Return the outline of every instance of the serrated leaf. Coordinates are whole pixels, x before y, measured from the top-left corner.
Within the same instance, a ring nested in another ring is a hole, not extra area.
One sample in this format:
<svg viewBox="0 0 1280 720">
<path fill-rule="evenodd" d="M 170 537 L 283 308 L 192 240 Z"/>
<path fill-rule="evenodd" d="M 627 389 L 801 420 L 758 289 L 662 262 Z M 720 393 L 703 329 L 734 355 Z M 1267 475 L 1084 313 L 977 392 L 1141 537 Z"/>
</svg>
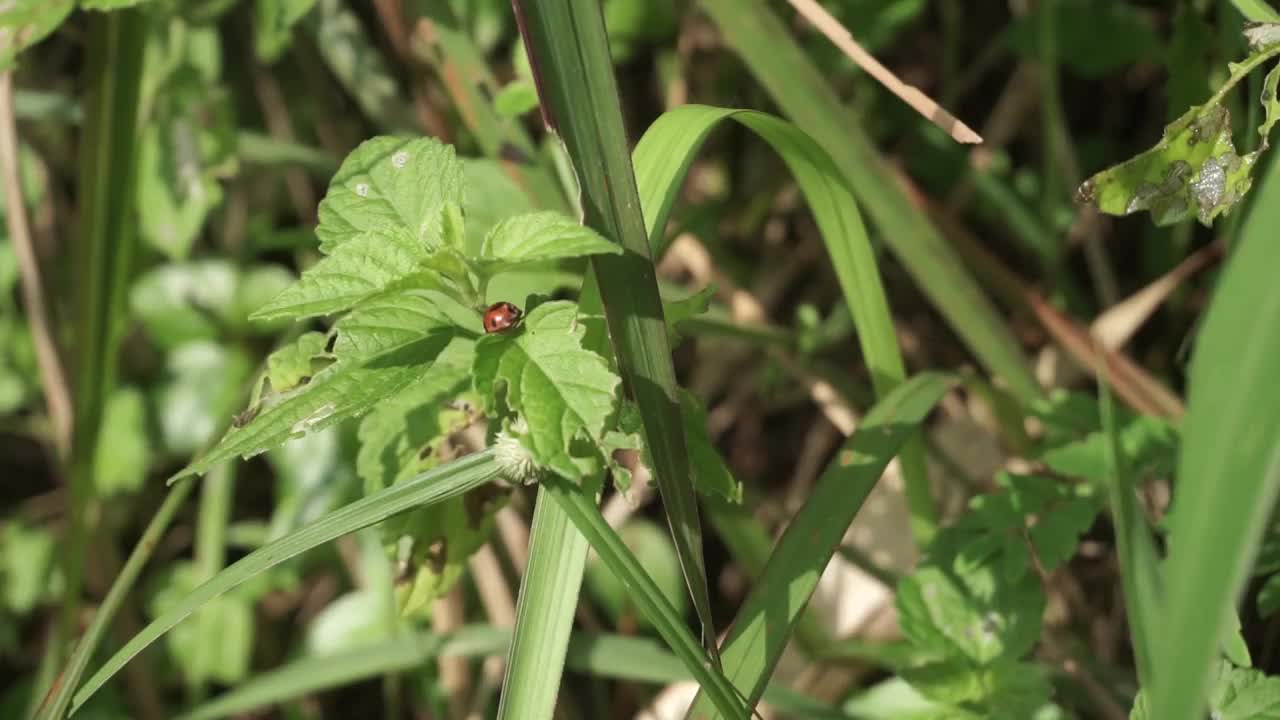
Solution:
<svg viewBox="0 0 1280 720">
<path fill-rule="evenodd" d="M 446 413 L 459 415 L 461 411 L 448 409 L 443 406 L 466 389 L 474 358 L 474 344 L 468 340 L 456 339 L 443 351 L 425 374 L 404 391 L 381 403 L 361 421 L 358 433 L 360 447 L 356 462 L 357 471 L 364 483 L 366 493 L 390 486 L 410 468 L 415 457 L 419 457 L 426 447 L 445 433 L 449 422 Z"/>
<path fill-rule="evenodd" d="M 452 332 L 452 323 L 431 297 L 423 291 L 410 290 L 382 295 L 365 302 L 335 323 L 333 333 L 336 337 L 333 353 L 341 359 L 369 357 L 412 342 L 434 332 Z"/>
<path fill-rule="evenodd" d="M 474 372 L 475 387 L 492 414 L 499 406 L 499 398 L 526 421 L 528 431 L 520 436 L 521 443 L 532 453 L 536 462 L 576 482 L 599 463 L 598 449 L 577 447 L 576 440 L 600 444 L 608 421 L 616 411 L 619 377 L 610 370 L 603 358 L 581 347 L 585 328 L 577 322 L 575 305 L 568 302 L 549 302 L 532 309 L 516 332 L 486 335 L 477 342 Z"/>
<path fill-rule="evenodd" d="M 1000 658 L 1017 659 L 1027 652 L 1038 639 L 1045 599 L 1034 575 L 1024 575 L 1016 580 L 1008 580 L 993 563 L 970 569 L 962 575 L 934 565 L 925 565 L 900 583 L 897 596 L 899 620 L 904 634 L 918 647 L 949 657 L 962 657 L 980 665 L 990 664 Z M 945 530 L 934 545 L 948 542 Z"/>
<path fill-rule="evenodd" d="M 622 247 L 583 225 L 557 212 L 537 212 L 509 218 L 497 224 L 485 237 L 480 257 L 475 259 L 477 264 L 491 274 L 529 264 L 601 254 L 622 254 Z"/>
<path fill-rule="evenodd" d="M 75 7 L 75 0 L 18 0 L 6 4 L 7 8 L 0 10 L 0 71 L 8 71 L 13 65 L 17 54 L 26 48 L 38 42 L 55 30 L 66 18 Z"/>
<path fill-rule="evenodd" d="M 300 318 L 337 313 L 346 310 L 412 276 L 423 281 L 425 286 L 441 287 L 428 276 L 414 275 L 429 256 L 429 251 L 399 226 L 387 226 L 376 231 L 370 231 L 348 240 L 335 248 L 332 253 L 304 272 L 300 280 L 287 288 L 251 316 L 255 320 L 268 320 L 280 318 Z"/>
<path fill-rule="evenodd" d="M 452 148 L 433 138 L 411 138 L 380 136 L 366 141 L 349 154 L 330 183 L 327 193 L 318 210 L 319 224 L 316 229 L 322 252 L 331 253 L 342 244 L 370 233 L 378 234 L 389 227 L 402 227 L 409 243 L 425 252 L 436 246 L 439 240 L 441 212 L 446 202 L 463 205 L 462 167 Z"/>
<path fill-rule="evenodd" d="M 215 464 L 236 456 L 247 458 L 279 445 L 289 439 L 327 427 L 349 417 L 359 417 L 387 398 L 400 392 L 429 371 L 430 365 L 452 339 L 449 333 L 438 333 L 385 353 L 354 361 L 336 363 L 317 374 L 309 383 L 276 399 L 272 405 L 263 409 L 251 420 L 239 427 L 232 427 L 214 449 L 173 476 L 173 480 L 189 475 L 202 474 Z"/>
</svg>

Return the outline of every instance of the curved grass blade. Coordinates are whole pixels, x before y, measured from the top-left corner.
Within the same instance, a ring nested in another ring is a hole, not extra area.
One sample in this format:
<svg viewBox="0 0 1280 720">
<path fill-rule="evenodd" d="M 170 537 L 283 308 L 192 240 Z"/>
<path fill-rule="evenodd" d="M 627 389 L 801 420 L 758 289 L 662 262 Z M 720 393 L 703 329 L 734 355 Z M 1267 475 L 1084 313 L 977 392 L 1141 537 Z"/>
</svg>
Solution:
<svg viewBox="0 0 1280 720">
<path fill-rule="evenodd" d="M 927 373 L 915 376 L 893 390 L 874 406 L 820 477 L 801 510 L 792 519 L 739 612 L 722 649 L 724 671 L 753 706 L 759 698 L 791 634 L 792 629 L 853 518 L 886 467 L 908 437 L 912 436 L 941 397 L 958 382 L 955 378 L 945 374 Z M 724 712 L 701 692 L 686 718 L 741 718 Z"/>
<path fill-rule="evenodd" d="M 813 61 L 807 56 L 764 0 L 700 0 L 700 5 L 720 29 L 728 45 L 736 49 L 746 65 L 787 116 L 822 146 L 840 169 L 886 243 L 919 284 L 921 289 L 989 372 L 1005 379 L 1014 395 L 1026 403 L 1043 395 L 1015 338 L 979 284 L 965 268 L 963 262 L 928 219 L 910 201 L 860 125 L 858 117 L 845 107 Z"/>
<path fill-rule="evenodd" d="M 1203 716 L 1210 675 L 1222 634 L 1262 538 L 1263 526 L 1280 489 L 1280 387 L 1275 380 L 1275 358 L 1280 357 L 1280 285 L 1275 284 L 1274 269 L 1280 265 L 1280 246 L 1275 241 L 1275 229 L 1280 226 L 1280 164 L 1274 162 L 1215 290 L 1195 344 L 1171 521 L 1171 543 L 1166 568 L 1167 603 L 1161 625 L 1178 630 L 1158 637 L 1153 670 L 1155 685 L 1151 717 L 1167 720 L 1186 720 Z"/>
<path fill-rule="evenodd" d="M 203 605 L 264 571 L 313 548 L 412 508 L 433 504 L 464 493 L 496 478 L 500 472 L 493 459 L 492 451 L 486 450 L 430 470 L 409 481 L 392 486 L 332 512 L 242 558 L 196 589 L 172 609 L 153 621 L 110 658 L 75 694 L 71 713 L 75 712 L 132 658 Z"/>
<path fill-rule="evenodd" d="M 85 559 L 89 556 L 90 508 L 94 498 L 95 455 L 106 399 L 117 380 L 118 347 L 124 333 L 128 289 L 139 238 L 132 225 L 135 191 L 139 101 L 144 63 L 143 50 L 150 20 L 146 13 L 135 10 L 91 16 L 86 68 L 90 90 L 85 104 L 86 119 L 81 140 L 82 154 L 79 179 L 80 241 L 67 259 L 72 263 L 73 297 L 72 305 L 73 331 L 65 334 L 74 340 L 66 356 L 70 361 L 73 407 L 72 436 L 68 468 L 71 501 L 64 581 L 60 642 L 70 642 L 80 607 Z"/>
<path fill-rule="evenodd" d="M 108 625 L 115 617 L 118 610 L 176 513 L 180 509 L 197 482 L 193 479 L 187 479 L 169 488 L 166 498 L 153 516 L 109 590 L 52 689 L 36 716 L 37 720 L 59 720 L 65 716 L 76 688 Z"/>
<path fill-rule="evenodd" d="M 408 671 L 439 657 L 479 658 L 505 655 L 512 640 L 512 631 L 488 626 L 466 626 L 446 636 L 415 634 L 329 656 L 303 658 L 260 676 L 179 716 L 178 720 L 216 720 L 288 702 L 307 694 L 327 690 L 387 674 Z M 566 666 L 574 671 L 598 677 L 657 684 L 687 681 L 693 678 L 676 657 L 651 639 L 606 634 L 574 633 L 568 644 Z M 850 716 L 807 696 L 772 684 L 765 692 L 765 700 L 785 714 L 817 720 L 850 720 Z"/>
<path fill-rule="evenodd" d="M 565 0 L 515 1 L 513 5 L 533 70 L 546 124 L 562 138 L 577 175 L 585 224 L 619 243 L 625 251 L 620 255 L 600 255 L 592 258 L 613 346 L 626 390 L 635 400 L 642 416 L 644 436 L 684 576 L 702 627 L 702 643 L 714 660 L 717 654 L 702 548 L 702 537 L 665 321 L 623 124 L 604 21 L 599 4 Z"/>
<path fill-rule="evenodd" d="M 550 477 L 541 483 L 547 494 L 561 507 L 627 591 L 631 600 L 653 625 L 663 639 L 693 676 L 716 709 L 730 718 L 747 718 L 749 714 L 726 677 L 713 665 L 710 657 L 690 633 L 683 620 L 633 554 L 603 517 L 592 498 L 582 489 L 559 477 Z"/>
<path fill-rule="evenodd" d="M 760 112 L 689 105 L 664 113 L 643 136 L 635 151 L 636 175 L 650 241 L 656 257 L 665 247 L 666 220 L 692 160 L 713 128 L 729 118 L 752 130 L 778 152 L 798 182 L 817 223 L 845 297 L 854 317 L 863 357 L 869 369 L 877 395 L 881 397 L 905 379 L 905 369 L 873 251 L 852 194 L 830 156 L 802 130 L 777 117 Z M 919 544 L 926 544 L 936 529 L 937 518 L 928 483 L 923 447 L 918 441 L 910 441 L 902 455 L 914 536 Z"/>
</svg>

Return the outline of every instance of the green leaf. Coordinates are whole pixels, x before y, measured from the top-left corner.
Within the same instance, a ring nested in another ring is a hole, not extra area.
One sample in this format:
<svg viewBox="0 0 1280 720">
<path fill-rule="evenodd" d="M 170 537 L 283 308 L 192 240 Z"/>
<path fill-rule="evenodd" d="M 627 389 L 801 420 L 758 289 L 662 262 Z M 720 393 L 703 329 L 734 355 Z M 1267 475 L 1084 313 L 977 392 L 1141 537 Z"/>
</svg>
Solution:
<svg viewBox="0 0 1280 720">
<path fill-rule="evenodd" d="M 62 583 L 56 562 L 57 539 L 52 532 L 42 527 L 30 526 L 17 518 L 0 525 L 0 581 L 0 600 L 5 608 L 20 616 L 25 616 L 46 600 L 60 592 Z"/>
<path fill-rule="evenodd" d="M 957 556 L 930 557 L 915 573 L 900 582 L 896 600 L 902 631 L 916 646 L 949 657 L 959 657 L 982 666 L 1001 659 L 1017 660 L 1038 641 L 1045 600 L 1036 577 L 1028 574 L 1010 580 L 994 562 L 972 567 L 963 567 Z M 945 531 L 939 534 L 934 550 L 953 541 Z M 943 550 L 950 555 L 956 550 Z"/>
<path fill-rule="evenodd" d="M 1154 222 L 1160 226 L 1178 223 L 1194 216 L 1207 227 L 1218 216 L 1231 210 L 1251 188 L 1253 167 L 1268 145 L 1267 138 L 1271 128 L 1280 118 L 1280 103 L 1275 96 L 1280 76 L 1275 69 L 1265 78 L 1262 99 L 1266 119 L 1258 129 L 1263 139 L 1258 150 L 1241 156 L 1235 150 L 1230 112 L 1221 100 L 1226 92 L 1257 66 L 1280 52 L 1278 45 L 1255 53 L 1241 63 L 1230 65 L 1231 76 L 1219 91 L 1203 105 L 1193 107 L 1166 127 L 1159 142 L 1149 150 L 1089 178 L 1077 189 L 1077 201 L 1094 205 L 1103 212 L 1114 215 L 1125 215 L 1144 210 L 1149 211 Z"/>
<path fill-rule="evenodd" d="M 75 7 L 75 0 L 16 0 L 0 11 L 0 71 L 8 71 L 14 65 L 16 57 L 22 50 L 37 43 L 56 29 L 68 16 Z"/>
<path fill-rule="evenodd" d="M 149 338 L 163 349 L 173 348 L 192 340 L 213 340 L 219 336 L 219 321 L 234 299 L 237 286 L 237 272 L 233 264 L 225 260 L 208 259 L 182 263 L 169 263 L 150 270 L 137 279 L 130 292 L 131 311 L 140 319 Z"/>
<path fill-rule="evenodd" d="M 107 497 L 120 493 L 135 491 L 141 487 L 147 473 L 150 449 L 147 433 L 147 423 L 145 399 L 141 391 L 130 387 L 123 387 L 115 390 L 107 401 L 103 416 L 103 429 L 99 435 L 94 465 L 95 469 L 95 487 L 100 496 Z"/>
<path fill-rule="evenodd" d="M 978 666 L 952 659 L 903 670 L 900 676 L 927 697 L 951 706 L 983 711 L 981 716 L 995 719 L 1016 720 L 1035 716 L 1035 712 L 1048 703 L 1052 689 L 1039 667 L 1030 664 L 1006 661 L 987 666 Z"/>
<path fill-rule="evenodd" d="M 408 233 L 408 241 L 428 250 L 439 242 L 441 214 L 446 203 L 463 204 L 463 170 L 453 148 L 433 138 L 412 138 L 381 136 L 365 141 L 348 155 L 331 181 L 326 196 L 319 206 L 319 224 L 316 230 L 322 252 L 331 252 L 345 242 L 391 226 L 403 228 Z"/>
<path fill-rule="evenodd" d="M 621 246 L 604 238 L 593 230 L 557 212 L 539 212 L 512 217 L 497 224 L 485 238 L 480 256 L 475 262 L 491 274 L 528 264 L 602 254 L 621 254 Z"/>
<path fill-rule="evenodd" d="M 321 251 L 328 256 L 304 273 L 302 279 L 257 311 L 253 318 L 305 317 L 340 312 L 424 270 L 433 250 L 441 245 L 441 218 L 446 204 L 462 202 L 462 167 L 451 148 L 432 138 L 409 139 L 383 136 L 363 142 L 344 161 L 319 208 L 319 224 L 316 229 Z M 419 275 L 415 280 L 421 287 L 438 286 L 440 281 Z"/>
<path fill-rule="evenodd" d="M 696 490 L 703 496 L 734 504 L 741 504 L 743 500 L 743 485 L 736 480 L 715 446 L 707 430 L 706 412 L 696 397 L 682 389 L 680 393 L 681 408 L 688 441 L 690 459 Z"/>
<path fill-rule="evenodd" d="M 504 86 L 498 93 L 494 99 L 494 109 L 501 116 L 508 118 L 517 118 L 533 110 L 539 106 L 539 102 L 535 86 L 531 81 L 517 79 Z"/>
<path fill-rule="evenodd" d="M 430 255 L 429 249 L 398 226 L 390 225 L 376 231 L 371 231 L 345 241 L 312 267 L 304 271 L 300 280 L 287 288 L 251 316 L 253 320 L 295 319 L 332 314 L 349 309 L 421 271 Z M 422 287 L 440 287 L 438 282 L 418 275 L 418 280 L 425 280 Z"/>
<path fill-rule="evenodd" d="M 166 381 L 156 390 L 155 411 L 164 447 L 174 454 L 188 456 L 206 446 L 234 413 L 242 397 L 242 388 L 252 372 L 251 360 L 241 348 L 207 341 L 193 341 L 172 351 L 166 361 Z"/>
<path fill-rule="evenodd" d="M 221 179 L 235 172 L 235 127 L 229 93 L 217 84 L 222 65 L 217 30 L 213 27 L 189 27 L 183 32 L 174 32 L 168 23 L 157 22 L 148 43 L 148 102 L 153 106 L 150 121 L 143 127 L 139 141 L 137 203 L 141 234 L 147 243 L 174 261 L 186 258 L 209 213 L 222 203 Z"/>
<path fill-rule="evenodd" d="M 489 539 L 495 514 L 504 506 L 509 492 L 489 486 L 388 521 L 389 525 L 401 528 L 403 538 L 409 538 L 409 543 L 398 542 L 390 544 L 402 566 L 398 573 L 395 591 L 396 606 L 401 616 L 420 617 L 429 614 L 432 602 L 450 590 L 461 577 L 469 557 Z"/>
<path fill-rule="evenodd" d="M 211 600 L 192 617 L 191 622 L 181 624 L 166 636 L 166 645 L 188 685 L 195 688 L 209 680 L 231 685 L 238 683 L 248 676 L 253 647 L 253 601 L 256 594 L 251 586 L 243 586 L 235 591 Z M 159 617 L 180 604 L 182 600 L 200 585 L 200 571 L 194 563 L 184 562 L 172 567 L 161 590 L 153 597 L 149 607 L 152 617 Z"/>
<path fill-rule="evenodd" d="M 1160 226 L 1175 224 L 1195 216 L 1207 226 L 1216 216 L 1231 209 L 1248 190 L 1251 184 L 1249 173 L 1256 157 L 1237 155 L 1233 144 L 1230 114 L 1224 105 L 1208 107 L 1196 106 L 1166 128 L 1161 140 L 1155 147 L 1123 163 L 1095 175 L 1079 187 L 1078 198 L 1083 202 L 1093 203 L 1103 212 L 1114 215 L 1125 215 L 1145 210 L 1150 211 L 1153 221 Z"/>
<path fill-rule="evenodd" d="M 266 377 L 270 383 L 272 392 L 279 393 L 286 392 L 306 383 L 316 374 L 332 363 L 332 358 L 327 355 L 325 348 L 328 338 L 322 333 L 313 331 L 302 334 L 293 342 L 272 352 L 267 359 Z"/>
<path fill-rule="evenodd" d="M 1280 226 L 1280 164 L 1274 163 L 1217 283 L 1196 341 L 1189 374 L 1189 390 L 1171 518 L 1165 606 L 1159 627 L 1179 629 L 1155 638 L 1153 712 L 1160 720 L 1188 720 L 1202 713 L 1208 673 L 1216 657 L 1221 636 L 1261 540 L 1280 485 L 1280 455 L 1275 438 L 1280 436 L 1280 396 L 1274 376 L 1274 358 L 1280 355 L 1280 290 L 1270 272 L 1280 261 L 1274 230 Z"/>
<path fill-rule="evenodd" d="M 521 444 L 533 454 L 536 463 L 577 482 L 599 466 L 598 449 L 580 447 L 577 441 L 588 440 L 597 444 L 602 440 L 607 423 L 617 410 L 617 388 L 620 381 L 600 356 L 581 347 L 586 328 L 577 322 L 577 308 L 570 302 L 548 302 L 530 310 L 518 331 L 486 335 L 477 342 L 474 375 L 476 392 L 483 397 L 491 415 L 499 410 L 498 397 L 524 420 L 528 430 L 518 433 Z"/>
<path fill-rule="evenodd" d="M 1237 668 L 1224 660 L 1219 660 L 1213 674 L 1209 694 L 1209 710 L 1214 720 L 1280 720 L 1280 678 L 1268 677 L 1257 670 Z M 1129 720 L 1154 720 L 1157 716 L 1152 713 L 1152 706 L 1147 691 L 1143 690 L 1137 697 Z"/>
<path fill-rule="evenodd" d="M 453 332 L 452 321 L 427 292 L 411 290 L 388 293 L 368 300 L 340 319 L 333 327 L 334 342 L 333 353 L 343 361 L 369 357 L 395 349 L 433 334 Z"/>
<path fill-rule="evenodd" d="M 245 424 L 231 428 L 215 448 L 174 475 L 173 479 L 206 472 L 213 465 L 238 455 L 247 458 L 308 432 L 316 431 L 350 417 L 359 417 L 387 398 L 396 395 L 428 372 L 431 363 L 449 343 L 451 334 L 439 333 L 383 353 L 356 360 L 338 362 L 319 372 L 309 383 L 282 395 Z"/>
<path fill-rule="evenodd" d="M 256 0 L 254 30 L 255 49 L 258 59 L 265 63 L 272 63 L 281 56 L 290 44 L 293 26 L 300 20 L 314 7 L 316 0 Z"/>
<path fill-rule="evenodd" d="M 361 422 L 358 433 L 360 447 L 356 461 L 357 472 L 365 483 L 366 493 L 390 486 L 423 454 L 438 455 L 438 441 L 444 437 L 453 419 L 465 417 L 466 413 L 445 406 L 468 387 L 474 355 L 473 344 L 463 341 L 454 341 L 442 352 L 424 375 L 403 391 L 378 404 Z"/>
<path fill-rule="evenodd" d="M 427 472 L 409 482 L 399 484 L 334 511 L 281 538 L 261 547 L 227 567 L 206 583 L 202 584 L 146 627 L 121 648 L 74 694 L 72 713 L 91 697 L 131 659 L 198 609 L 264 572 L 302 553 L 356 530 L 369 526 L 412 508 L 434 504 L 481 486 L 493 480 L 499 472 L 490 452 L 480 452 Z"/>
</svg>

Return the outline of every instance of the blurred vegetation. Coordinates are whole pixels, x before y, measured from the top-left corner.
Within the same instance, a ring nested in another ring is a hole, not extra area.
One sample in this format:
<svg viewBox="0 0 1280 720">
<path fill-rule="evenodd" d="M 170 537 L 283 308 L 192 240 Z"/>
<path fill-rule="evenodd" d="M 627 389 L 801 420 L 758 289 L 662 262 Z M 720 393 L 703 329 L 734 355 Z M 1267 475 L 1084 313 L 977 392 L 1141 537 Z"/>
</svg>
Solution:
<svg viewBox="0 0 1280 720">
<path fill-rule="evenodd" d="M 0 10 L 0 516 L 0 717 L 181 718 L 852 718 L 865 720 L 1273 718 L 1280 710 L 1280 529 L 1271 516 L 1280 482 L 1280 168 L 1269 145 L 1280 116 L 1280 11 L 1268 0 L 822 0 L 821 5 L 881 62 L 981 133 L 984 144 L 961 145 L 874 80 L 801 14 L 806 3 L 759 0 L 13 0 Z M 519 307 L 513 324 L 490 327 L 495 302 Z"/>
</svg>

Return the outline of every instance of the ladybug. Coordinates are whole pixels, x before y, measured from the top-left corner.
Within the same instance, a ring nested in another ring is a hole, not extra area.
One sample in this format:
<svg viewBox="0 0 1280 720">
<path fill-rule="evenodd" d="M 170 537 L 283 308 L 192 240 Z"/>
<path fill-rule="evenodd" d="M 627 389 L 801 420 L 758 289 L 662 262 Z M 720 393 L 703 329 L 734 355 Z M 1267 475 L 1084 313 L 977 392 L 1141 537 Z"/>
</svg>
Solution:
<svg viewBox="0 0 1280 720">
<path fill-rule="evenodd" d="M 503 301 L 489 306 L 483 315 L 483 325 L 486 333 L 496 333 L 506 331 L 518 325 L 523 315 L 522 309 L 509 302 Z"/>
</svg>

